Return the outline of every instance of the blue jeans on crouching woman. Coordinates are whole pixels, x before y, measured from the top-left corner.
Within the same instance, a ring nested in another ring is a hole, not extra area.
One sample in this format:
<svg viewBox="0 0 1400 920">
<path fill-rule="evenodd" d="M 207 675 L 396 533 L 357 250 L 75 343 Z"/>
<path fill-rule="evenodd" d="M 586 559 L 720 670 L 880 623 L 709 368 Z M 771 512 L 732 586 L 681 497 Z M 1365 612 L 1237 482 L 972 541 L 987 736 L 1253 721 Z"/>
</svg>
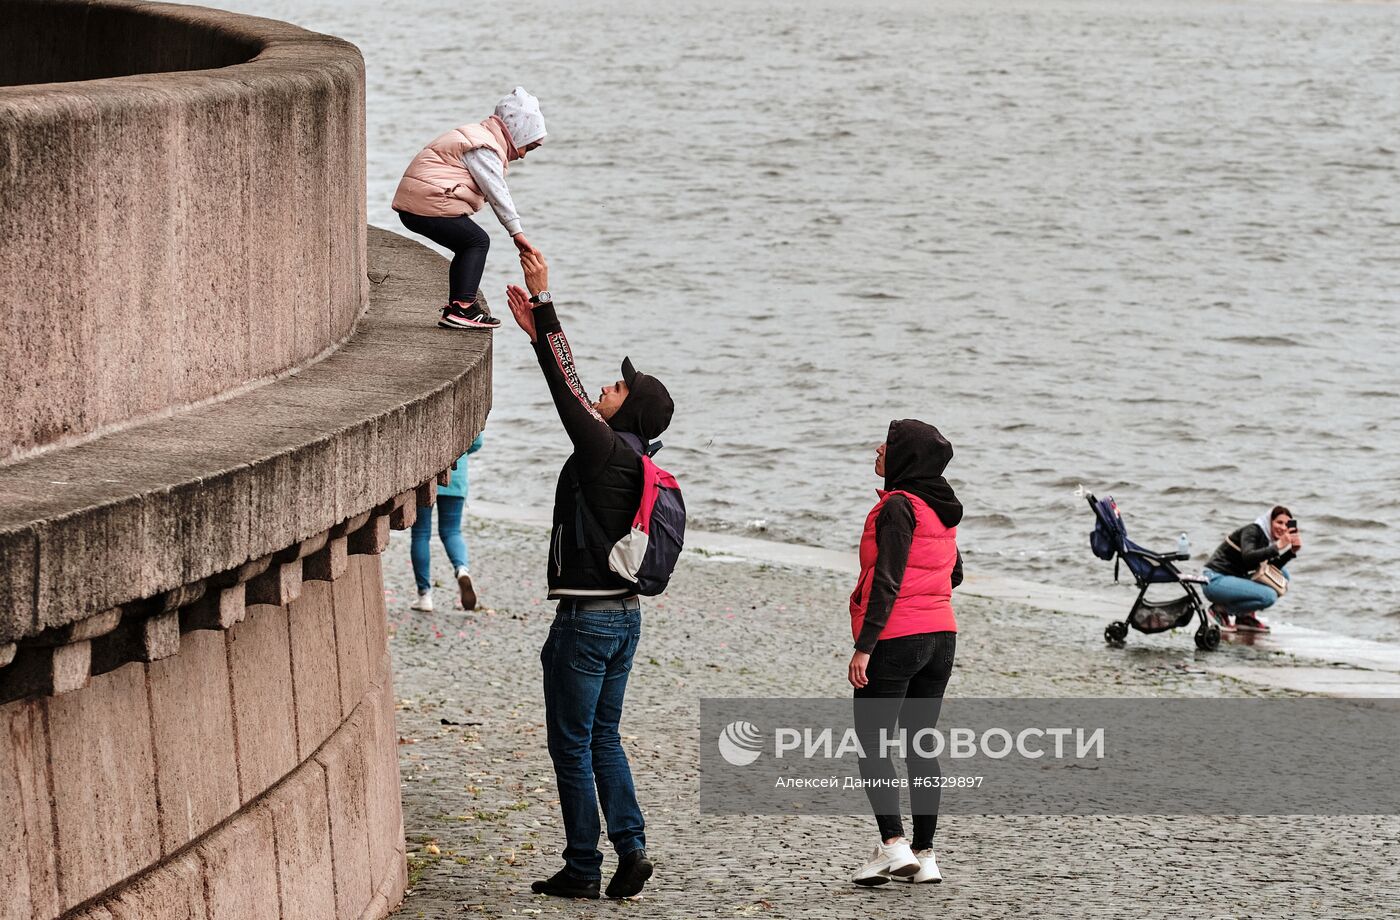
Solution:
<svg viewBox="0 0 1400 920">
<path fill-rule="evenodd" d="M 1278 595 L 1272 588 L 1249 579 L 1225 574 L 1206 567 L 1202 573 L 1207 580 L 1203 593 L 1211 601 L 1222 606 L 1229 615 L 1252 614 L 1272 606 L 1278 599 Z M 1286 579 L 1292 579 L 1285 567 L 1282 571 Z"/>
<path fill-rule="evenodd" d="M 645 846 L 644 821 L 637 800 L 628 761 L 621 744 L 619 728 L 628 677 L 640 636 L 641 609 L 637 598 L 562 599 L 541 654 L 549 752 L 554 766 L 566 838 L 564 857 L 568 872 L 582 879 L 600 879 L 603 854 L 598 850 L 600 801 L 609 837 L 619 858 Z"/>
</svg>

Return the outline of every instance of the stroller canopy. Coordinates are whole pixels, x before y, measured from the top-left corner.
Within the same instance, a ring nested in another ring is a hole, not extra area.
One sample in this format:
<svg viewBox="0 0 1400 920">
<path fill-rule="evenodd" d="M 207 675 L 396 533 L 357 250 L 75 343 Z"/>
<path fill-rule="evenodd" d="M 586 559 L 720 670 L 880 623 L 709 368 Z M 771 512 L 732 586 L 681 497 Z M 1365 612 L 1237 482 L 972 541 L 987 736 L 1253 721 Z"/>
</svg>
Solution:
<svg viewBox="0 0 1400 920">
<path fill-rule="evenodd" d="M 1180 575 L 1171 564 L 1158 560 L 1157 555 L 1135 543 L 1128 538 L 1122 517 L 1112 495 L 1101 499 L 1089 495 L 1089 503 L 1096 514 L 1096 526 L 1090 537 L 1090 547 L 1098 558 L 1108 560 L 1119 557 L 1126 563 L 1138 584 L 1179 582 Z"/>
</svg>

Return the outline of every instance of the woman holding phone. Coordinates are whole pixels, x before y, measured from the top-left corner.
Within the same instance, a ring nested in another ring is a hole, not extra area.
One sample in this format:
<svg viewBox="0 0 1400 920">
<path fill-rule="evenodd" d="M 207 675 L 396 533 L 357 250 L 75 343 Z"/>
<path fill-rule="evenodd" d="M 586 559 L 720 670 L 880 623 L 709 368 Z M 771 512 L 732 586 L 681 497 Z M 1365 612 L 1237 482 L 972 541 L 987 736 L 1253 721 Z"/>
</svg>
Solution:
<svg viewBox="0 0 1400 920">
<path fill-rule="evenodd" d="M 1268 563 L 1278 568 L 1289 578 L 1286 566 L 1302 548 L 1296 520 L 1288 507 L 1277 505 L 1253 522 L 1233 531 L 1217 548 L 1202 571 L 1207 583 L 1203 591 L 1212 604 L 1211 610 L 1224 629 L 1254 632 L 1268 632 L 1270 627 L 1257 617 L 1257 612 L 1273 605 L 1281 597 L 1274 589 L 1251 578 L 1261 564 Z"/>
</svg>

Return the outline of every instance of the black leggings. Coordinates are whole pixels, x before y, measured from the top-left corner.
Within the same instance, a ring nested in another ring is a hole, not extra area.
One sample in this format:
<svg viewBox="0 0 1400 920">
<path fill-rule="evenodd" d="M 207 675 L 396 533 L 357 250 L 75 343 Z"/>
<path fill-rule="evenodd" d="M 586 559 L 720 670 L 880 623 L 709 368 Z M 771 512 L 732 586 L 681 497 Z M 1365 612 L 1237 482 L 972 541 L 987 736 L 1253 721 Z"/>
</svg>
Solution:
<svg viewBox="0 0 1400 920">
<path fill-rule="evenodd" d="M 882 730 L 893 739 L 896 720 L 903 729 L 907 744 L 907 763 L 914 832 L 912 847 L 918 851 L 932 847 L 941 795 L 937 782 L 942 775 L 937 759 L 914 756 L 914 736 L 921 730 L 935 727 L 942 699 L 954 663 L 956 632 L 935 632 L 878 640 L 867 667 L 868 686 L 855 690 L 855 726 L 864 756 L 859 763 L 863 780 L 884 781 L 878 786 L 866 786 L 867 795 L 876 816 L 882 840 L 905 835 L 899 811 L 899 792 L 887 783 L 897 777 L 891 757 L 881 756 L 880 735 Z"/>
<path fill-rule="evenodd" d="M 454 217 L 426 217 L 404 212 L 397 212 L 403 225 L 412 232 L 423 236 L 453 252 L 449 275 L 450 287 L 449 300 L 467 303 L 475 302 L 491 241 L 488 233 L 474 222 L 469 215 Z"/>
</svg>

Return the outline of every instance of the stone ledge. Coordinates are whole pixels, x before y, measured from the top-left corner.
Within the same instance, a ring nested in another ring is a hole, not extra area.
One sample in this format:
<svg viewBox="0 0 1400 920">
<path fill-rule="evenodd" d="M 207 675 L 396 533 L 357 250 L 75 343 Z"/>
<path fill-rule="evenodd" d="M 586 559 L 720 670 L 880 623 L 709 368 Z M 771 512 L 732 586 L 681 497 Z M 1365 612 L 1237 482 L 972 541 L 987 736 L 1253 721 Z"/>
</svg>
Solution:
<svg viewBox="0 0 1400 920">
<path fill-rule="evenodd" d="M 373 279 L 369 309 L 346 344 L 308 369 L 234 398 L 0 468 L 0 648 L 169 592 L 196 593 L 188 586 L 221 574 L 227 587 L 249 581 L 226 575 L 253 561 L 321 537 L 345 537 L 348 552 L 378 552 L 394 514 L 404 523 L 429 483 L 459 457 L 484 425 L 490 402 L 490 335 L 441 331 L 432 321 L 445 267 L 442 257 L 411 241 L 371 227 L 368 257 Z M 219 624 L 226 599 L 205 589 L 199 596 L 218 599 L 205 619 Z M 273 565 L 301 565 L 300 552 L 294 558 Z"/>
</svg>

